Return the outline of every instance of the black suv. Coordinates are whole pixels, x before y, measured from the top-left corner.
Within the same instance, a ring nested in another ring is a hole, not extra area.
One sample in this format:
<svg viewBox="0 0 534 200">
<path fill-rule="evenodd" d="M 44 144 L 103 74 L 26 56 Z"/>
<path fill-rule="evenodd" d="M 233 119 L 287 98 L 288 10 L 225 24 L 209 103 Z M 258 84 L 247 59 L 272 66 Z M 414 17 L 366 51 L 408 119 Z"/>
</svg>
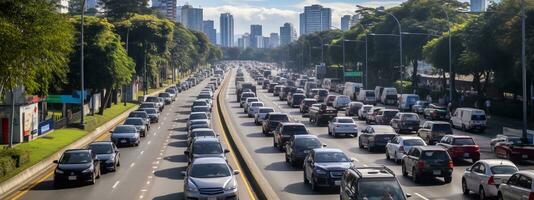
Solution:
<svg viewBox="0 0 534 200">
<path fill-rule="evenodd" d="M 418 183 L 424 177 L 443 177 L 446 184 L 452 182 L 453 162 L 451 158 L 446 149 L 442 147 L 438 146 L 418 146 L 410 149 L 406 156 L 403 157 L 402 164 L 402 172 L 403 176 L 411 175 L 414 182 Z"/>
<path fill-rule="evenodd" d="M 291 136 L 285 146 L 286 151 L 285 156 L 285 160 L 293 166 L 297 166 L 297 164 L 303 161 L 306 156 L 312 149 L 319 148 L 323 147 L 323 146 L 319 139 L 316 135 L 312 135 L 308 134 L 309 135 L 295 135 Z"/>
<path fill-rule="evenodd" d="M 273 146 L 278 148 L 279 150 L 283 151 L 285 147 L 285 143 L 289 140 L 291 136 L 296 135 L 305 135 L 309 134 L 304 124 L 300 123 L 297 123 L 281 122 L 274 131 L 273 134 Z"/>
<path fill-rule="evenodd" d="M 65 151 L 59 160 L 55 160 L 53 161 L 56 165 L 53 182 L 55 186 L 61 186 L 65 183 L 76 182 L 89 182 L 90 185 L 95 184 L 96 179 L 100 177 L 100 162 L 92 151 L 88 149 L 70 149 Z"/>
<path fill-rule="evenodd" d="M 262 132 L 264 135 L 268 135 L 272 133 L 276 127 L 278 127 L 279 123 L 284 122 L 289 122 L 289 118 L 287 114 L 278 112 L 270 112 L 272 113 L 268 113 L 265 117 L 265 119 L 262 123 Z"/>
<path fill-rule="evenodd" d="M 305 184 L 311 184 L 312 190 L 317 191 L 321 187 L 333 189 L 337 189 L 341 183 L 341 178 L 345 170 L 349 169 L 352 165 L 352 160 L 347 157 L 343 151 L 339 149 L 329 148 L 317 148 L 310 151 L 306 157 L 304 161 L 303 170 L 303 179 Z"/>
<path fill-rule="evenodd" d="M 394 174 L 388 167 L 351 167 L 343 173 L 340 189 L 340 200 L 381 199 L 405 200 L 412 195 L 408 194 L 405 194 Z"/>
</svg>

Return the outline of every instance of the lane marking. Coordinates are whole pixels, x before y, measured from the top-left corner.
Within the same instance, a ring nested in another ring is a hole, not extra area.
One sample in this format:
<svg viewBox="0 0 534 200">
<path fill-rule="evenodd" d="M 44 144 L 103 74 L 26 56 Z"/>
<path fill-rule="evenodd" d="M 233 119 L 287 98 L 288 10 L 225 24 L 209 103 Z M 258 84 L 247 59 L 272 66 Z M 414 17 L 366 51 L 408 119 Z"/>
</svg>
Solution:
<svg viewBox="0 0 534 200">
<path fill-rule="evenodd" d="M 112 188 L 115 189 L 118 185 L 120 181 L 116 181 L 113 185 Z"/>
<path fill-rule="evenodd" d="M 131 163 L 130 166 L 131 169 L 135 164 L 136 163 Z"/>
<path fill-rule="evenodd" d="M 152 143 L 151 142 L 150 139 L 147 143 L 148 144 Z"/>
<path fill-rule="evenodd" d="M 139 153 L 141 154 L 145 153 L 144 152 L 144 150 Z"/>
<path fill-rule="evenodd" d="M 418 193 L 413 193 L 424 200 L 429 200 L 429 199 L 425 197 Z"/>
</svg>

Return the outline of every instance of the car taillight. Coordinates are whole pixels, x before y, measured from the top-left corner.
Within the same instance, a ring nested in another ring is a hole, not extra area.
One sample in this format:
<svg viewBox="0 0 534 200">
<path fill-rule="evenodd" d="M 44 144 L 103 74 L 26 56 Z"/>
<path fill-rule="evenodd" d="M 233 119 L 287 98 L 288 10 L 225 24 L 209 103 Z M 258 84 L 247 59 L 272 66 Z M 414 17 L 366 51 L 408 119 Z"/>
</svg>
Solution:
<svg viewBox="0 0 534 200">
<path fill-rule="evenodd" d="M 420 159 L 417 163 L 417 167 L 420 169 L 423 169 L 425 166 L 425 162 L 421 160 Z"/>
<path fill-rule="evenodd" d="M 534 192 L 530 192 L 529 196 L 529 200 L 534 200 Z"/>
<path fill-rule="evenodd" d="M 489 185 L 494 185 L 495 184 L 494 179 L 494 177 L 492 176 L 490 176 L 487 183 Z"/>
<path fill-rule="evenodd" d="M 399 146 L 399 151 L 402 153 L 404 153 L 404 146 Z"/>
<path fill-rule="evenodd" d="M 336 123 L 336 127 L 341 127 L 341 125 L 337 124 Z"/>
<path fill-rule="evenodd" d="M 448 168 L 452 168 L 451 169 L 454 167 L 453 162 L 454 161 L 450 160 L 448 162 Z"/>
</svg>

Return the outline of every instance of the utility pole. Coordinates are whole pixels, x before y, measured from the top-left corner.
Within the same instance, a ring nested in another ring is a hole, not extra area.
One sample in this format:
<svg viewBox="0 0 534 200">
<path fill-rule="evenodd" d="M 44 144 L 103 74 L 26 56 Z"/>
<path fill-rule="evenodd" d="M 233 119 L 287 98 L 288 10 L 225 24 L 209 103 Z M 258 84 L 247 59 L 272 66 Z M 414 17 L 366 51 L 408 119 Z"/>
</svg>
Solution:
<svg viewBox="0 0 534 200">
<path fill-rule="evenodd" d="M 145 40 L 144 45 L 144 65 L 143 69 L 144 73 L 143 72 L 144 76 L 144 95 L 146 96 L 148 92 L 148 86 L 147 69 L 147 45 Z"/>
<path fill-rule="evenodd" d="M 343 60 L 343 66 L 342 70 L 343 68 L 342 79 L 344 83 L 345 81 L 345 73 L 346 69 L 345 71 L 346 58 L 345 55 L 346 57 L 345 50 L 345 37 L 343 33 L 342 40 L 342 44 L 343 54 L 342 52 L 343 56 L 342 54 Z"/>
<path fill-rule="evenodd" d="M 123 105 L 126 106 L 127 104 L 127 102 L 126 91 L 128 87 L 127 85 L 122 88 L 124 89 L 122 93 L 123 99 Z M 125 49 L 127 54 L 128 55 L 129 39 L 129 35 L 130 27 L 127 28 L 126 41 L 126 45 L 125 43 L 126 49 Z"/>
<path fill-rule="evenodd" d="M 522 45 L 521 49 L 522 53 L 521 59 L 522 67 L 522 71 L 523 99 L 523 118 L 522 137 L 522 141 L 526 143 L 528 143 L 527 134 L 528 125 L 527 124 L 527 104 L 528 100 L 527 93 L 527 80 L 526 76 L 527 72 L 526 63 L 526 34 L 525 25 L 526 17 L 525 8 L 526 10 L 525 0 L 521 0 L 521 19 Z"/>
<path fill-rule="evenodd" d="M 81 89 L 80 96 L 81 112 L 80 110 L 81 115 L 80 120 L 80 124 L 83 128 L 84 120 L 84 99 L 85 95 L 84 88 L 84 20 L 85 6 L 86 0 L 82 0 L 81 20 L 81 38 L 80 42 L 81 50 L 80 48 L 81 55 L 81 59 L 80 57 L 81 63 L 80 67 L 81 83 Z"/>
</svg>

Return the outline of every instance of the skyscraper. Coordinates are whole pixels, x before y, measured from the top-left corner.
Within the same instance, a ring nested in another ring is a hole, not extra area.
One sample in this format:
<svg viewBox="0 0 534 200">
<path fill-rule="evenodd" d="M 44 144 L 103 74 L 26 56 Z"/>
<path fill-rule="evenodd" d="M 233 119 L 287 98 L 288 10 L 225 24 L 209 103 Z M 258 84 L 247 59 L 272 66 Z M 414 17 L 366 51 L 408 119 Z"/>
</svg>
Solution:
<svg viewBox="0 0 534 200">
<path fill-rule="evenodd" d="M 250 37 L 248 33 L 246 33 L 239 38 L 238 39 L 238 47 L 242 49 L 245 49 L 250 47 Z"/>
<path fill-rule="evenodd" d="M 349 30 L 351 25 L 350 24 L 351 19 L 351 15 L 344 15 L 341 19 L 341 30 L 345 31 Z"/>
<path fill-rule="evenodd" d="M 331 8 L 325 8 L 320 5 L 312 5 L 304 7 L 304 12 L 300 15 L 301 35 L 306 34 L 312 33 L 320 31 L 325 31 L 330 29 L 331 25 Z"/>
<path fill-rule="evenodd" d="M 250 37 L 251 39 L 250 44 L 251 42 L 251 47 L 256 48 L 260 48 L 260 46 L 263 46 L 259 43 L 263 43 L 263 37 L 260 42 L 257 36 L 262 36 L 262 25 L 260 25 L 254 24 L 250 26 Z"/>
<path fill-rule="evenodd" d="M 220 16 L 220 25 L 221 39 L 221 43 L 222 47 L 232 47 L 234 42 L 234 21 L 233 16 L 229 13 L 222 13 Z"/>
<path fill-rule="evenodd" d="M 279 34 L 277 33 L 270 33 L 269 42 L 268 46 L 266 47 L 271 48 L 275 48 L 279 46 L 280 42 Z"/>
<path fill-rule="evenodd" d="M 152 0 L 152 8 L 153 8 L 157 9 L 160 13 L 164 14 L 168 19 L 174 20 L 176 17 L 176 10 L 177 0 Z"/>
<path fill-rule="evenodd" d="M 207 21 L 203 21 L 203 31 L 207 36 L 212 43 L 215 44 L 217 43 L 216 34 L 216 29 L 214 27 L 214 21 L 212 20 L 205 20 Z"/>
<path fill-rule="evenodd" d="M 283 45 L 288 44 L 296 40 L 297 37 L 296 32 L 294 26 L 290 23 L 283 23 L 285 24 L 281 27 L 280 28 L 280 45 Z"/>
<path fill-rule="evenodd" d="M 355 14 L 357 15 L 353 15 L 351 18 L 350 23 L 350 27 L 351 27 L 359 23 L 361 18 L 361 15 L 359 14 Z"/>
<path fill-rule="evenodd" d="M 203 27 L 203 9 L 199 8 L 194 8 L 190 5 L 183 5 L 181 11 L 181 23 L 185 25 L 189 29 L 201 32 Z"/>
<path fill-rule="evenodd" d="M 481 12 L 485 11 L 486 4 L 486 0 L 470 0 L 470 11 L 473 12 Z"/>
</svg>

